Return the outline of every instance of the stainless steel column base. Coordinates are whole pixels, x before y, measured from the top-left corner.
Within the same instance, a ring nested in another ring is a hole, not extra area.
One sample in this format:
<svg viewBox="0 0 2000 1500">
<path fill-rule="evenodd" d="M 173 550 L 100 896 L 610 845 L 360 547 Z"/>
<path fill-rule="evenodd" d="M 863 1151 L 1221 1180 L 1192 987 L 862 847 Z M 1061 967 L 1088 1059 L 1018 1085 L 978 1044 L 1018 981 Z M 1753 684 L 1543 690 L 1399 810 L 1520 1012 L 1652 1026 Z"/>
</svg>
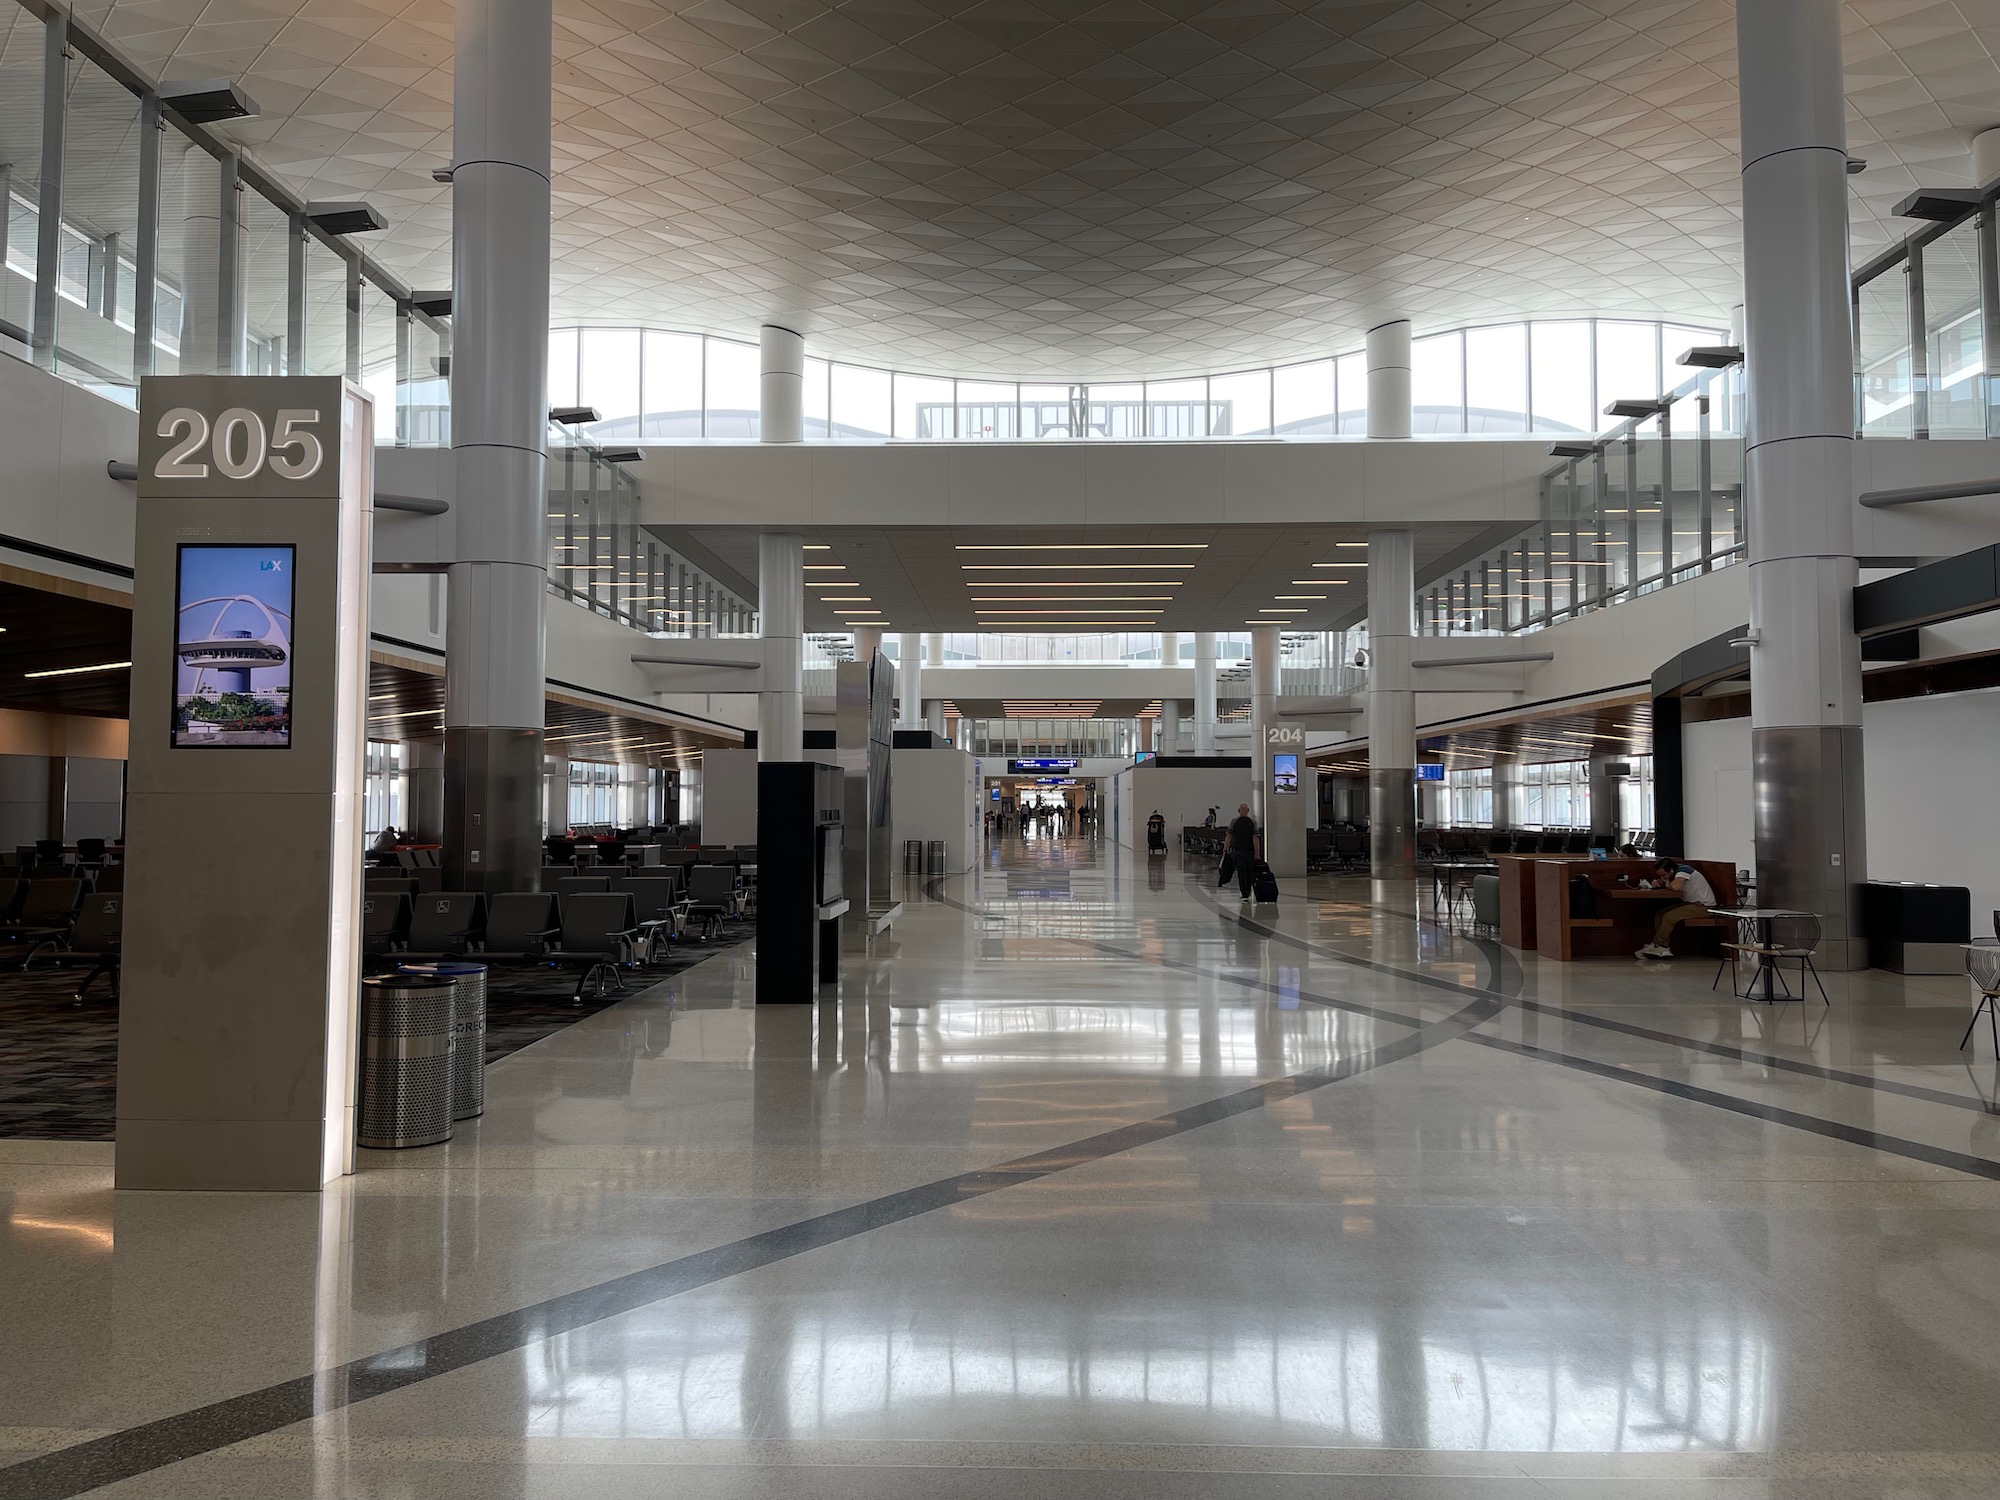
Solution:
<svg viewBox="0 0 2000 1500">
<path fill-rule="evenodd" d="M 1825 971 L 1844 971 L 1868 968 L 1867 947 L 1860 920 L 1858 884 L 1866 878 L 1862 735 L 1860 726 L 1811 726 L 1752 729 L 1753 797 L 1759 906 L 1812 912 L 1821 919 L 1822 939 L 1814 964 Z"/>
<path fill-rule="evenodd" d="M 540 729 L 447 727 L 445 731 L 444 863 L 447 883 L 454 889 L 497 892 L 533 890 L 541 868 L 544 757 L 543 734 Z"/>
<path fill-rule="evenodd" d="M 1412 879 L 1415 874 L 1415 784 L 1413 767 L 1371 767 L 1369 774 L 1369 808 L 1371 871 L 1375 879 Z"/>
</svg>

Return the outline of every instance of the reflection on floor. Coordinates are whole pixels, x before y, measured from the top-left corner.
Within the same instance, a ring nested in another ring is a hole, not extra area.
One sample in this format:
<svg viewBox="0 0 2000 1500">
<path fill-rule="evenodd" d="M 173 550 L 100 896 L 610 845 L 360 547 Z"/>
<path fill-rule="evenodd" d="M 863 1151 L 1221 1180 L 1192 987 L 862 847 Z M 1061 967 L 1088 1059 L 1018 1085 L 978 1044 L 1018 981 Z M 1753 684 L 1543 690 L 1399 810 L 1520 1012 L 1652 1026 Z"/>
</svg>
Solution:
<svg viewBox="0 0 2000 1500">
<path fill-rule="evenodd" d="M 0 1493 L 177 1497 L 1124 1496 L 1989 1496 L 2000 1492 L 2000 1124 L 1993 1059 L 1955 1050 L 1969 1003 L 1961 981 L 1827 975 L 1833 1005 L 1764 1007 L 1709 992 L 1710 964 L 1543 963 L 1434 920 L 1413 893 L 1350 880 L 1291 881 L 1276 905 L 1243 907 L 1204 870 L 1073 842 L 1002 845 L 974 873 L 914 893 L 893 944 L 850 960 L 837 999 L 757 1011 L 748 948 L 721 955 L 494 1065 L 485 1116 L 446 1147 L 386 1156 L 322 1199 L 111 1194 L 104 1146 L 0 1144 L 0 1279 L 18 1316 L 0 1320 Z"/>
<path fill-rule="evenodd" d="M 115 1137 L 118 1009 L 106 981 L 99 979 L 79 1006 L 74 997 L 90 966 L 83 962 L 65 967 L 0 970 L 0 1140 L 112 1141 Z M 532 965 L 493 968 L 489 975 L 485 1057 L 488 1065 L 604 1008 L 621 996 L 575 998 L 576 969 Z M 638 987 L 706 960 L 723 948 L 750 940 L 755 930 L 752 921 L 728 921 L 710 940 L 664 945 L 644 970 L 629 974 L 627 983 Z"/>
</svg>

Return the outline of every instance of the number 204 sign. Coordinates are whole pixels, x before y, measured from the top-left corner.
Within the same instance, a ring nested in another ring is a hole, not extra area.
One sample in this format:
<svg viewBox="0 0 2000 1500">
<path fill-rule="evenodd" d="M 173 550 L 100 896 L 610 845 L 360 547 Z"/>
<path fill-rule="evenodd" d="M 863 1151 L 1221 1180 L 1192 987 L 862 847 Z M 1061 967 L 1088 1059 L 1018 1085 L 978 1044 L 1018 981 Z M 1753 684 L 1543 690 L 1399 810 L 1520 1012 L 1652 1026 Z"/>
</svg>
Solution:
<svg viewBox="0 0 2000 1500">
<path fill-rule="evenodd" d="M 141 498 L 191 498 L 336 499 L 340 492 L 343 380 L 333 377 L 189 376 L 151 376 L 141 382 L 137 489 Z"/>
</svg>

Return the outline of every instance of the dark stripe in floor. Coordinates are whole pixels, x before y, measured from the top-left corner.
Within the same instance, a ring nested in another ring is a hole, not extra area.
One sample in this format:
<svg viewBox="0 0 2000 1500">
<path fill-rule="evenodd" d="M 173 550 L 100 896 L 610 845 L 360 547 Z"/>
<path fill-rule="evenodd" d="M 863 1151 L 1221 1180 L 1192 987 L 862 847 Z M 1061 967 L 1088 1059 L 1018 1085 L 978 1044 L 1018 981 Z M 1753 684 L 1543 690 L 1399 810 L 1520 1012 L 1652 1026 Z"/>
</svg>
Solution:
<svg viewBox="0 0 2000 1500">
<path fill-rule="evenodd" d="M 1482 995 L 1503 1007 L 1517 1007 L 1587 1026 L 1761 1065 L 1985 1114 L 1995 1113 L 1983 1100 L 1729 1047 L 1552 1006 L 1438 976 L 1409 971 L 1314 944 L 1204 900 L 1218 914 L 1271 939 L 1318 956 L 1467 996 Z M 1759 1102 L 1556 1050 L 1484 1035 L 1467 1035 L 1466 1040 L 1583 1071 L 1605 1079 L 1633 1085 L 1871 1149 L 2000 1181 L 2000 1162 Z"/>
<path fill-rule="evenodd" d="M 385 1395 L 605 1319 L 994 1192 L 1041 1179 L 1265 1107 L 1405 1059 L 1462 1036 L 1500 1012 L 1499 1003 L 1481 995 L 1445 1019 L 1328 1067 L 1300 1072 L 1032 1155 L 914 1187 L 636 1272 L 314 1374 L 283 1382 L 0 1468 L 0 1500 L 60 1500 L 217 1450 L 374 1397 Z"/>
</svg>

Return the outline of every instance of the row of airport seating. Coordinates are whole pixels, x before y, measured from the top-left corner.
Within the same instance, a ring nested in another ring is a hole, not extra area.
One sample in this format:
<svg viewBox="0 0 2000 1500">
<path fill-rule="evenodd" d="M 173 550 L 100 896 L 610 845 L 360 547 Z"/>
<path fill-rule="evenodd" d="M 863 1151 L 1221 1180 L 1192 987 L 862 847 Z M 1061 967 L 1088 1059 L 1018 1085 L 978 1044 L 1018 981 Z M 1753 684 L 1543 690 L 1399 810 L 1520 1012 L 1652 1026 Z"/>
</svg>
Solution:
<svg viewBox="0 0 2000 1500">
<path fill-rule="evenodd" d="M 719 935 L 724 922 L 741 917 L 752 892 L 735 866 L 695 865 L 686 872 L 663 867 L 556 877 L 553 890 L 494 894 L 416 890 L 413 883 L 371 873 L 364 902 L 363 957 L 373 967 L 387 967 L 417 959 L 468 958 L 491 964 L 576 968 L 579 972 L 572 1003 L 580 1003 L 586 989 L 624 988 L 622 969 L 652 963 L 669 943 L 682 941 L 692 926 L 706 942 Z"/>
<path fill-rule="evenodd" d="M 1419 862 L 1487 857 L 1498 854 L 1527 855 L 1587 855 L 1594 849 L 1610 851 L 1618 847 L 1616 835 L 1605 833 L 1594 834 L 1588 829 L 1498 830 L 1475 828 L 1421 829 L 1416 839 Z"/>
</svg>

